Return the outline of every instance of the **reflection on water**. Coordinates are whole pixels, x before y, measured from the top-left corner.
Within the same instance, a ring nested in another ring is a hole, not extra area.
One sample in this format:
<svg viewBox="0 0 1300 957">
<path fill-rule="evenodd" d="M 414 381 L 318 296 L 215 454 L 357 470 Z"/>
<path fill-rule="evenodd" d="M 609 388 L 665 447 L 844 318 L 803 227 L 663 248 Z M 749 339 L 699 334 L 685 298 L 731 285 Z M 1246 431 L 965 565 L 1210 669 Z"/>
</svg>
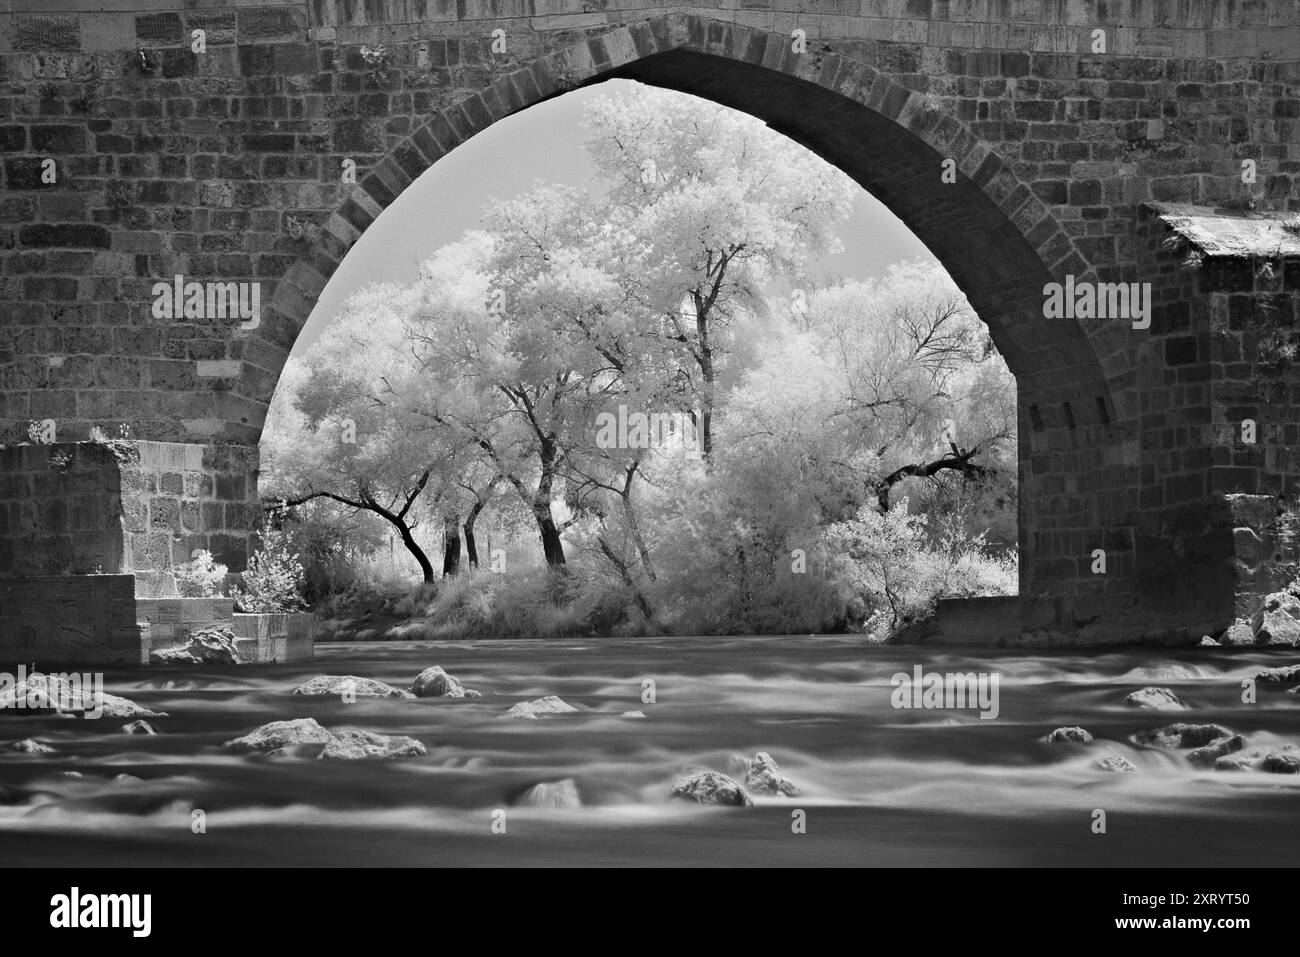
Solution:
<svg viewBox="0 0 1300 957">
<path fill-rule="evenodd" d="M 530 641 L 322 645 L 313 663 L 228 670 L 196 668 L 115 670 L 106 674 L 106 689 L 170 716 L 152 720 L 157 737 L 125 736 L 119 720 L 83 721 L 0 712 L 0 742 L 35 736 L 58 750 L 48 756 L 0 751 L 0 860 L 7 864 L 325 865 L 686 864 L 1294 865 L 1300 850 L 1300 776 L 1193 769 L 1179 753 L 1138 747 L 1133 734 L 1176 721 L 1216 722 L 1246 736 L 1248 748 L 1300 743 L 1300 695 L 1261 685 L 1257 704 L 1242 704 L 1241 678 L 1296 660 L 1295 654 L 1155 651 L 954 653 L 864 646 L 854 639 L 808 637 Z M 311 716 L 324 725 L 414 736 L 430 750 L 427 757 L 391 761 L 347 762 L 234 756 L 219 745 L 271 720 Z M 756 794 L 753 809 L 700 808 L 667 798 L 672 783 L 686 769 L 708 767 L 744 780 L 744 757 L 767 750 L 804 792 L 797 799 Z M 997 673 L 1001 705 L 996 720 L 981 720 L 975 710 L 899 710 L 891 706 L 891 677 L 919 665 L 928 671 Z M 420 669 L 438 663 L 484 695 L 466 700 L 357 700 L 293 696 L 292 689 L 313 674 L 356 674 L 406 688 Z M 513 807 L 510 801 L 532 784 L 575 778 L 584 807 L 562 811 Z M 1124 706 L 1126 693 L 1151 684 L 1172 688 L 1191 711 L 1143 712 Z M 583 712 L 517 721 L 500 717 L 513 703 L 556 694 Z M 1097 739 L 1088 746 L 1048 745 L 1045 734 L 1062 725 L 1082 725 Z M 1106 773 L 1091 764 L 1111 752 L 1129 759 L 1140 773 Z M 507 808 L 505 834 L 493 833 L 493 810 Z M 1093 810 L 1106 810 L 1107 833 L 1093 834 Z M 806 811 L 806 833 L 793 834 L 791 811 Z M 203 810 L 206 833 L 190 829 L 194 809 Z M 642 701 L 644 679 L 654 680 L 655 702 Z"/>
</svg>

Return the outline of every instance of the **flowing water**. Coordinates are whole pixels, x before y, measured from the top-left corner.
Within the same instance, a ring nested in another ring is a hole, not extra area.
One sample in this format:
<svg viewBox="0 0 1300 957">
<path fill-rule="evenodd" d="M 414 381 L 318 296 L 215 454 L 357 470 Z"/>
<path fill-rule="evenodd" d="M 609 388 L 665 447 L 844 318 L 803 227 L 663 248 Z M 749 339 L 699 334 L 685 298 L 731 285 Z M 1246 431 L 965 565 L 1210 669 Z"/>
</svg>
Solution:
<svg viewBox="0 0 1300 957">
<path fill-rule="evenodd" d="M 1176 721 L 1216 722 L 1247 736 L 1248 748 L 1300 742 L 1300 696 L 1261 684 L 1257 704 L 1242 704 L 1241 678 L 1300 659 L 1295 653 L 1139 650 L 1082 652 L 966 651 L 873 647 L 843 636 L 324 644 L 313 662 L 244 668 L 117 669 L 106 673 L 106 689 L 169 716 L 152 720 L 158 736 L 125 736 L 119 720 L 88 721 L 0 712 L 0 743 L 32 736 L 58 749 L 47 756 L 0 750 L 0 862 L 9 865 L 471 865 L 533 864 L 768 865 L 1293 865 L 1300 857 L 1300 775 L 1200 770 L 1177 753 L 1137 746 L 1133 734 Z M 429 756 L 385 761 L 334 761 L 227 754 L 220 744 L 271 720 L 314 716 L 323 725 L 414 736 L 428 747 Z M 708 767 L 744 780 L 743 757 L 768 751 L 804 792 L 796 798 L 755 795 L 756 808 L 707 808 L 668 798 L 673 781 L 690 768 Z M 999 714 L 986 720 L 975 710 L 895 709 L 891 677 L 919 666 L 928 671 L 995 673 L 999 680 Z M 430 664 L 439 664 L 484 694 L 475 700 L 294 697 L 295 686 L 315 674 L 355 674 L 403 687 Z M 530 784 L 575 778 L 584 806 L 573 809 L 520 808 L 510 803 Z M 1125 694 L 1149 684 L 1171 688 L 1191 709 L 1182 713 L 1139 711 L 1125 705 Z M 513 703 L 556 694 L 582 711 L 523 720 L 500 717 Z M 1098 739 L 1088 746 L 1048 745 L 1043 737 L 1061 725 L 1082 725 Z M 1139 773 L 1101 772 L 1091 762 L 1113 752 L 1131 760 Z M 202 810 L 206 831 L 193 833 L 194 809 Z M 642 701 L 647 678 L 654 682 L 654 703 Z M 1094 833 L 1097 809 L 1105 812 L 1105 833 Z"/>
</svg>

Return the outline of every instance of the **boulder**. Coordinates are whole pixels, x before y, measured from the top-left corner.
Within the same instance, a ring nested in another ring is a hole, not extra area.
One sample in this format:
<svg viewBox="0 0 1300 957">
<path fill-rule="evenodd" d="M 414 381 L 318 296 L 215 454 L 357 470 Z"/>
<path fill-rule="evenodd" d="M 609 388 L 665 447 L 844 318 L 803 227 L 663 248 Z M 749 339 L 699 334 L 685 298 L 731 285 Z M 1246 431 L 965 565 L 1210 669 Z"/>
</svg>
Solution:
<svg viewBox="0 0 1300 957">
<path fill-rule="evenodd" d="M 1128 706 L 1149 710 L 1185 710 L 1185 706 L 1169 688 L 1147 687 L 1131 693 L 1126 697 L 1125 702 Z"/>
<path fill-rule="evenodd" d="M 1285 666 L 1267 669 L 1256 674 L 1255 681 L 1259 683 L 1274 683 L 1283 684 L 1300 683 L 1300 664 Z"/>
<path fill-rule="evenodd" d="M 459 679 L 447 672 L 441 666 L 431 666 L 420 673 L 413 682 L 411 689 L 415 697 L 444 697 L 451 698 L 480 697 L 479 693 L 466 690 Z"/>
<path fill-rule="evenodd" d="M 1300 769 L 1300 746 L 1293 743 L 1277 748 L 1256 748 L 1249 751 L 1242 751 L 1221 757 L 1215 761 L 1214 767 L 1216 771 L 1257 771 L 1271 773 L 1297 773 L 1287 768 Z"/>
<path fill-rule="evenodd" d="M 637 710 L 633 711 L 622 712 L 621 717 L 635 719 L 642 719 L 647 717 L 643 711 Z"/>
<path fill-rule="evenodd" d="M 94 688 L 71 682 L 65 676 L 34 674 L 7 691 L 0 692 L 0 710 L 16 708 L 21 700 L 27 710 L 40 710 L 71 717 L 75 715 L 130 719 L 141 717 L 167 717 L 165 713 L 152 711 L 137 704 L 129 699 L 105 693 L 96 694 Z"/>
<path fill-rule="evenodd" d="M 416 739 L 405 736 L 389 736 L 363 731 L 346 729 L 335 732 L 318 757 L 322 759 L 345 760 L 359 760 L 422 756 L 428 753 L 424 745 Z"/>
<path fill-rule="evenodd" d="M 1220 637 L 1219 641 L 1222 646 L 1253 646 L 1256 642 L 1255 633 L 1248 622 L 1238 621 L 1228 628 Z"/>
<path fill-rule="evenodd" d="M 1138 771 L 1137 767 L 1125 757 L 1113 753 L 1093 762 L 1092 767 L 1096 769 L 1111 772 L 1133 773 Z"/>
<path fill-rule="evenodd" d="M 707 770 L 691 774 L 679 780 L 673 787 L 671 793 L 674 797 L 708 806 L 721 806 L 748 807 L 753 806 L 753 802 L 743 787 L 731 778 L 721 773 Z"/>
<path fill-rule="evenodd" d="M 759 752 L 749 761 L 745 781 L 745 785 L 754 791 L 760 791 L 792 797 L 801 794 L 801 789 L 787 778 L 775 761 L 767 752 Z"/>
<path fill-rule="evenodd" d="M 1088 743 L 1094 740 L 1092 734 L 1081 727 L 1074 726 L 1056 728 L 1047 737 L 1047 743 Z"/>
<path fill-rule="evenodd" d="M 1218 759 L 1242 750 L 1245 743 L 1241 735 L 1234 735 L 1216 740 L 1204 746 L 1192 750 L 1187 753 L 1187 759 L 1194 767 L 1211 768 L 1215 767 Z"/>
<path fill-rule="evenodd" d="M 121 726 L 123 733 L 134 735 L 155 735 L 158 733 L 145 720 L 137 720 Z"/>
<path fill-rule="evenodd" d="M 505 713 L 505 717 L 536 719 L 540 714 L 577 713 L 578 709 L 570 705 L 557 696 L 549 695 L 532 701 L 516 703 Z"/>
<path fill-rule="evenodd" d="M 54 753 L 56 749 L 32 738 L 12 742 L 9 746 L 10 750 L 23 753 L 36 754 L 41 754 Z"/>
<path fill-rule="evenodd" d="M 238 753 L 257 752 L 271 752 L 303 745 L 325 745 L 336 737 L 312 718 L 302 718 L 271 722 L 257 728 L 245 736 L 225 742 L 223 746 L 226 750 Z"/>
<path fill-rule="evenodd" d="M 1255 636 L 1256 643 L 1262 645 L 1278 645 L 1293 647 L 1300 645 L 1300 599 L 1286 592 L 1277 592 L 1267 596 L 1259 610 L 1251 620 L 1251 628 Z"/>
<path fill-rule="evenodd" d="M 1220 647 L 1219 643 L 1209 636 L 1202 636 L 1198 646 L 1205 647 Z"/>
<path fill-rule="evenodd" d="M 296 695 L 319 696 L 343 696 L 349 692 L 356 697 L 373 697 L 411 699 L 416 696 L 407 691 L 396 688 L 378 680 L 350 675 L 319 675 L 308 680 L 292 691 Z"/>
<path fill-rule="evenodd" d="M 578 808 L 582 806 L 576 783 L 571 777 L 556 781 L 539 783 L 529 788 L 514 802 L 517 806 L 562 809 Z"/>
<path fill-rule="evenodd" d="M 1197 748 L 1203 747 L 1214 741 L 1231 736 L 1232 732 L 1221 726 L 1214 724 L 1198 724 L 1176 723 L 1164 727 L 1140 732 L 1133 739 L 1141 745 L 1168 749 Z"/>
<path fill-rule="evenodd" d="M 150 662 L 154 664 L 170 665 L 179 664 L 202 664 L 237 665 L 241 663 L 233 631 L 223 626 L 204 629 L 192 635 L 185 646 L 150 652 Z"/>
</svg>

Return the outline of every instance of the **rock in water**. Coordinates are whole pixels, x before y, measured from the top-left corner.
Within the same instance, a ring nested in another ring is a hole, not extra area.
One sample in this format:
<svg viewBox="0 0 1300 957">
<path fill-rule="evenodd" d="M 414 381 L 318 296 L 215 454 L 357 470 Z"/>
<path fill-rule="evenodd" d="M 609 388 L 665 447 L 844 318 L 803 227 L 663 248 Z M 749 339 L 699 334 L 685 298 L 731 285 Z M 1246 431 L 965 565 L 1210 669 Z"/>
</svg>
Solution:
<svg viewBox="0 0 1300 957">
<path fill-rule="evenodd" d="M 1300 768 L 1300 746 L 1290 743 L 1274 749 L 1256 748 L 1249 751 L 1241 751 L 1218 758 L 1214 764 L 1215 771 L 1256 771 L 1272 773 L 1296 773 Z M 1297 770 L 1287 770 L 1292 767 Z"/>
<path fill-rule="evenodd" d="M 557 781 L 539 783 L 529 788 L 515 802 L 516 806 L 529 807 L 567 809 L 576 808 L 582 806 L 576 783 L 571 777 Z"/>
<path fill-rule="evenodd" d="M 41 754 L 54 753 L 56 749 L 32 738 L 12 742 L 9 746 L 10 750 L 23 753 L 36 754 Z"/>
<path fill-rule="evenodd" d="M 1271 683 L 1288 684 L 1300 682 L 1300 664 L 1267 669 L 1256 674 L 1255 681 L 1262 683 Z"/>
<path fill-rule="evenodd" d="M 1255 635 L 1256 643 L 1263 645 L 1279 645 L 1294 647 L 1300 644 L 1300 600 L 1286 592 L 1276 592 L 1265 597 L 1263 605 L 1251 620 L 1251 627 Z"/>
<path fill-rule="evenodd" d="M 1256 636 L 1249 623 L 1242 621 L 1238 621 L 1228 628 L 1220 637 L 1220 644 L 1224 646 L 1253 646 L 1256 642 Z"/>
<path fill-rule="evenodd" d="M 1278 751 L 1274 751 L 1267 754 L 1261 762 L 1260 769 L 1266 772 L 1293 774 L 1300 773 L 1300 754 Z"/>
<path fill-rule="evenodd" d="M 732 778 L 715 771 L 702 771 L 690 775 L 678 781 L 672 789 L 672 796 L 708 806 L 720 806 L 751 807 L 753 803 L 746 791 Z"/>
<path fill-rule="evenodd" d="M 207 664 L 236 665 L 241 663 L 233 631 L 225 627 L 211 627 L 200 631 L 192 636 L 185 646 L 151 652 L 149 661 L 156 664 Z"/>
<path fill-rule="evenodd" d="M 428 753 L 424 745 L 414 738 L 403 736 L 390 736 L 355 730 L 341 730 L 336 732 L 319 755 L 319 759 L 348 760 L 357 760 L 423 756 Z"/>
<path fill-rule="evenodd" d="M 502 716 L 520 718 L 536 718 L 541 714 L 570 713 L 577 713 L 578 709 L 568 704 L 557 696 L 549 695 L 532 701 L 516 703 Z"/>
<path fill-rule="evenodd" d="M 1048 743 L 1088 743 L 1094 740 L 1092 734 L 1081 727 L 1075 726 L 1057 728 L 1048 735 L 1046 739 Z"/>
<path fill-rule="evenodd" d="M 749 761 L 744 785 L 755 791 L 760 791 L 794 797 L 802 794 L 801 789 L 785 777 L 779 766 L 767 752 L 757 752 L 754 758 Z"/>
<path fill-rule="evenodd" d="M 145 720 L 137 720 L 122 726 L 122 731 L 127 734 L 134 735 L 155 735 L 158 733 Z"/>
<path fill-rule="evenodd" d="M 55 675 L 33 674 L 9 690 L 0 692 L 0 710 L 17 708 L 20 701 L 27 710 L 47 711 L 71 717 L 75 715 L 117 718 L 166 717 L 166 713 L 156 712 L 139 705 L 129 699 L 105 693 L 97 695 L 94 687 L 88 687 L 84 682 L 74 682 L 65 677 Z"/>
<path fill-rule="evenodd" d="M 622 713 L 621 717 L 625 718 L 638 719 L 647 718 L 646 714 L 642 711 L 636 710 L 634 711 L 627 711 Z"/>
<path fill-rule="evenodd" d="M 293 691 L 294 695 L 323 696 L 327 695 L 342 697 L 349 694 L 356 697 L 373 697 L 411 699 L 416 696 L 407 691 L 396 688 L 378 680 L 348 675 L 319 675 L 308 680 Z"/>
<path fill-rule="evenodd" d="M 441 666 L 432 666 L 422 671 L 414 680 L 411 689 L 415 697 L 446 697 L 450 698 L 477 697 L 477 693 L 469 694 L 458 679 L 447 672 Z"/>
<path fill-rule="evenodd" d="M 309 744 L 327 744 L 336 737 L 312 718 L 303 718 L 271 722 L 256 729 L 245 736 L 227 741 L 223 746 L 226 750 L 238 753 L 261 751 L 267 752 Z"/>
<path fill-rule="evenodd" d="M 1199 646 L 1204 647 L 1220 647 L 1219 643 L 1209 636 L 1207 635 L 1202 637 L 1199 643 Z"/>
<path fill-rule="evenodd" d="M 1188 752 L 1187 759 L 1193 766 L 1207 768 L 1214 768 L 1218 759 L 1242 750 L 1245 743 L 1241 735 L 1235 735 L 1217 740 Z"/>
<path fill-rule="evenodd" d="M 1092 768 L 1110 772 L 1118 772 L 1135 773 L 1139 770 L 1133 763 L 1123 756 L 1116 754 L 1110 754 L 1093 762 Z"/>
<path fill-rule="evenodd" d="M 1134 739 L 1141 745 L 1167 749 L 1203 747 L 1218 739 L 1230 737 L 1233 733 L 1224 727 L 1213 724 L 1197 724 L 1177 723 L 1160 728 L 1139 732 Z"/>
<path fill-rule="evenodd" d="M 1129 694 L 1125 700 L 1127 705 L 1148 710 L 1185 710 L 1185 706 L 1169 688 L 1146 687 Z"/>
</svg>

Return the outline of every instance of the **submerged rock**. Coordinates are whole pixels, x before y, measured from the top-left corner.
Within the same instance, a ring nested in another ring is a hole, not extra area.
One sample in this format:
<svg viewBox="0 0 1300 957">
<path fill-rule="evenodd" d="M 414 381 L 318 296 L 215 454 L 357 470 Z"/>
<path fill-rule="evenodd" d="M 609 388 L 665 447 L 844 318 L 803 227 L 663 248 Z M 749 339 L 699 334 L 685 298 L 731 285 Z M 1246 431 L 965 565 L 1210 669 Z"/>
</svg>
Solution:
<svg viewBox="0 0 1300 957">
<path fill-rule="evenodd" d="M 1094 740 L 1092 734 L 1083 728 L 1076 726 L 1068 726 L 1055 729 L 1047 736 L 1047 743 L 1088 743 Z"/>
<path fill-rule="evenodd" d="M 570 705 L 557 696 L 549 695 L 532 701 L 516 703 L 502 716 L 509 717 L 535 719 L 541 714 L 572 713 L 577 713 L 579 709 Z"/>
<path fill-rule="evenodd" d="M 571 777 L 556 781 L 539 783 L 529 788 L 514 802 L 517 806 L 564 809 L 581 807 L 582 805 L 576 783 Z"/>
<path fill-rule="evenodd" d="M 156 730 L 144 720 L 137 720 L 122 726 L 123 733 L 134 735 L 157 735 Z"/>
<path fill-rule="evenodd" d="M 423 744 L 414 738 L 399 735 L 391 736 L 356 730 L 344 729 L 333 733 L 333 737 L 319 755 L 319 759 L 350 760 L 381 759 L 427 755 L 427 750 Z"/>
<path fill-rule="evenodd" d="M 1300 599 L 1286 592 L 1277 592 L 1267 596 L 1259 610 L 1251 620 L 1251 628 L 1254 633 L 1256 643 L 1263 645 L 1279 645 L 1293 647 L 1300 645 Z"/>
<path fill-rule="evenodd" d="M 1111 772 L 1135 773 L 1139 770 L 1133 763 L 1123 756 L 1116 754 L 1110 754 L 1093 762 L 1092 767 L 1096 769 Z"/>
<path fill-rule="evenodd" d="M 749 761 L 744 785 L 753 790 L 794 797 L 802 794 L 801 789 L 786 777 L 777 763 L 767 752 L 757 752 L 754 758 Z"/>
<path fill-rule="evenodd" d="M 358 697 L 373 697 L 411 699 L 416 696 L 407 691 L 399 689 L 378 680 L 350 675 L 319 675 L 308 680 L 294 690 L 294 695 L 321 696 L 336 696 L 341 697 L 348 694 Z"/>
<path fill-rule="evenodd" d="M 723 806 L 746 807 L 753 806 L 753 802 L 743 787 L 726 775 L 713 771 L 702 771 L 690 775 L 679 780 L 672 789 L 671 796 L 708 806 Z"/>
<path fill-rule="evenodd" d="M 191 636 L 186 645 L 150 652 L 150 662 L 154 664 L 170 665 L 179 664 L 204 664 L 237 665 L 241 663 L 233 631 L 226 627 L 221 626 L 204 629 Z"/>
<path fill-rule="evenodd" d="M 1169 749 L 1196 748 L 1204 747 L 1217 739 L 1231 737 L 1232 731 L 1215 724 L 1198 724 L 1176 723 L 1167 726 L 1137 733 L 1134 738 L 1137 743 L 1147 746 Z"/>
<path fill-rule="evenodd" d="M 1300 747 L 1293 743 L 1284 745 L 1280 748 L 1255 748 L 1249 751 L 1243 751 L 1218 758 L 1213 765 L 1216 771 L 1256 771 L 1270 773 L 1297 773 L 1300 769 Z"/>
<path fill-rule="evenodd" d="M 1245 743 L 1241 735 L 1234 736 L 1219 739 L 1188 752 L 1187 759 L 1193 766 L 1207 768 L 1215 767 L 1217 760 L 1233 753 L 1241 751 L 1244 747 Z"/>
<path fill-rule="evenodd" d="M 1185 710 L 1186 707 L 1174 693 L 1169 688 L 1145 687 L 1128 695 L 1124 701 L 1128 706 L 1151 710 Z"/>
<path fill-rule="evenodd" d="M 625 718 L 642 719 L 647 717 L 643 711 L 637 710 L 633 711 L 622 712 L 621 717 Z"/>
<path fill-rule="evenodd" d="M 1256 674 L 1255 681 L 1262 683 L 1276 683 L 1281 684 L 1300 683 L 1300 664 L 1267 669 Z"/>
<path fill-rule="evenodd" d="M 312 718 L 302 718 L 271 722 L 259 727 L 247 735 L 225 742 L 223 746 L 226 750 L 239 753 L 259 751 L 268 752 L 310 744 L 327 744 L 336 737 Z"/>
<path fill-rule="evenodd" d="M 422 671 L 414 680 L 411 689 L 415 697 L 443 697 L 452 698 L 479 697 L 480 693 L 465 689 L 459 679 L 447 672 L 441 666 L 432 666 Z"/>
<path fill-rule="evenodd" d="M 38 754 L 54 753 L 56 749 L 32 738 L 12 742 L 9 746 L 10 750 L 23 753 Z"/>
</svg>

